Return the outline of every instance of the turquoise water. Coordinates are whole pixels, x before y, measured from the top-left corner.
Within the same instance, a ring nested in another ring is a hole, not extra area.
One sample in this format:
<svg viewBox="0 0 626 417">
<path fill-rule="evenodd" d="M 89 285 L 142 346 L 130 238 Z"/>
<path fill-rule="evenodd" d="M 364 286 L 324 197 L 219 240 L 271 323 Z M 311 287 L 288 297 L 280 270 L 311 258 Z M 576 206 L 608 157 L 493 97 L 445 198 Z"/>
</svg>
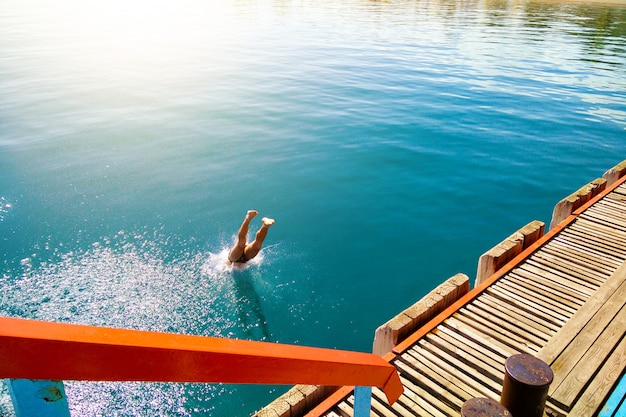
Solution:
<svg viewBox="0 0 626 417">
<path fill-rule="evenodd" d="M 370 351 L 375 328 L 453 274 L 461 271 L 473 277 L 479 255 L 534 218 L 549 222 L 553 206 L 559 200 L 626 158 L 626 6 L 587 5 L 580 3 L 505 1 L 229 1 L 189 1 L 176 2 L 3 0 L 0 13 L 0 315 Z M 285 391 L 286 387 L 183 384 L 65 383 L 73 416 L 176 415 L 248 415 Z M 221 261 L 249 207 L 277 220 L 259 257 L 244 271 L 230 272 Z M 0 415 L 12 415 L 3 390 Z"/>
</svg>

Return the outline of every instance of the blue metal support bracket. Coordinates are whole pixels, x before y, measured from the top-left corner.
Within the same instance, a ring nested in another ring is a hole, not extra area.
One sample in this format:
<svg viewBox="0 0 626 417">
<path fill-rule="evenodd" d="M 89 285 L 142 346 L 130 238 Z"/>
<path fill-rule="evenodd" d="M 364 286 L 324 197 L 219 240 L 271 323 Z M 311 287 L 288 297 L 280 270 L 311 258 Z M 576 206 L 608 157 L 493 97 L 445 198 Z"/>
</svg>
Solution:
<svg viewBox="0 0 626 417">
<path fill-rule="evenodd" d="M 70 417 L 68 404 L 64 388 L 63 381 L 38 380 L 20 379 L 7 379 L 10 394 L 16 417 Z"/>
<path fill-rule="evenodd" d="M 372 386 L 356 386 L 354 390 L 354 417 L 369 417 L 370 415 L 372 394 Z"/>
</svg>

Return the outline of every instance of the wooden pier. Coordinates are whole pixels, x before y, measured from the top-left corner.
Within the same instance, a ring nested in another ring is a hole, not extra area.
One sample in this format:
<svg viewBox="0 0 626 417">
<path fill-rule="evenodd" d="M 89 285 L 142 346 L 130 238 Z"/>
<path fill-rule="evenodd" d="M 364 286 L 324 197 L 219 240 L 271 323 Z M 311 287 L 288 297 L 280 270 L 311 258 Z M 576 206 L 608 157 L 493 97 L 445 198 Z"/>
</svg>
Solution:
<svg viewBox="0 0 626 417">
<path fill-rule="evenodd" d="M 543 236 L 543 227 L 525 227 L 482 257 L 475 289 L 460 292 L 460 298 L 404 339 L 375 344 L 392 348 L 383 357 L 397 368 L 405 390 L 398 401 L 389 407 L 381 390 L 373 389 L 371 415 L 388 417 L 407 416 L 460 416 L 463 403 L 471 398 L 484 397 L 499 401 L 502 390 L 505 360 L 512 355 L 521 353 L 534 355 L 549 364 L 555 375 L 549 390 L 545 413 L 549 416 L 593 416 L 597 414 L 624 374 L 626 367 L 626 228 L 626 164 L 622 163 L 606 173 L 604 178 L 592 182 L 558 204 L 554 212 L 552 229 Z M 316 406 L 296 411 L 298 402 L 287 399 L 294 391 L 259 412 L 258 416 L 294 417 L 298 415 L 337 417 L 353 416 L 353 387 L 341 387 Z M 401 335 L 403 331 L 392 326 L 388 334 Z M 406 313 L 399 322 L 409 323 Z"/>
</svg>

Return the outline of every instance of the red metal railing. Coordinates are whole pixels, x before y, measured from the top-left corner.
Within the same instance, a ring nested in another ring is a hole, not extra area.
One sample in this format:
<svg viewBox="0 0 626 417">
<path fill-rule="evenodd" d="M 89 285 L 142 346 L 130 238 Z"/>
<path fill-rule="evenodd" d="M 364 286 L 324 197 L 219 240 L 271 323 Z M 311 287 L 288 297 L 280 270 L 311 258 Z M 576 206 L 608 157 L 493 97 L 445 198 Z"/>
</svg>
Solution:
<svg viewBox="0 0 626 417">
<path fill-rule="evenodd" d="M 0 317 L 0 378 L 47 380 L 186 382 L 266 384 L 295 384 L 375 386 L 383 390 L 389 402 L 394 403 L 404 390 L 395 368 L 379 356 L 365 353 L 261 342 L 89 326 Z"/>
</svg>

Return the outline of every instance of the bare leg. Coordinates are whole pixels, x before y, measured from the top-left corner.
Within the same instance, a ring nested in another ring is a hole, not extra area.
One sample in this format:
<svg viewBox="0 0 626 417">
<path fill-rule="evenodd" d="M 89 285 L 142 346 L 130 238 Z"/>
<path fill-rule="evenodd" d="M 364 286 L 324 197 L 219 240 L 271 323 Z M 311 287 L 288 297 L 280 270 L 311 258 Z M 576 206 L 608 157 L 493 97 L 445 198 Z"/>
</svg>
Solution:
<svg viewBox="0 0 626 417">
<path fill-rule="evenodd" d="M 269 228 L 275 223 L 274 219 L 264 217 L 262 220 L 263 223 L 260 229 L 256 233 L 254 241 L 247 245 L 244 250 L 245 256 L 248 260 L 252 259 L 258 254 L 262 247 L 263 242 L 268 232 Z"/>
<path fill-rule="evenodd" d="M 250 221 L 259 213 L 255 210 L 249 210 L 246 215 L 238 231 L 237 237 L 237 241 L 230 251 L 228 258 L 229 262 L 234 262 L 241 258 L 244 253 L 246 247 L 248 230 Z"/>
</svg>

